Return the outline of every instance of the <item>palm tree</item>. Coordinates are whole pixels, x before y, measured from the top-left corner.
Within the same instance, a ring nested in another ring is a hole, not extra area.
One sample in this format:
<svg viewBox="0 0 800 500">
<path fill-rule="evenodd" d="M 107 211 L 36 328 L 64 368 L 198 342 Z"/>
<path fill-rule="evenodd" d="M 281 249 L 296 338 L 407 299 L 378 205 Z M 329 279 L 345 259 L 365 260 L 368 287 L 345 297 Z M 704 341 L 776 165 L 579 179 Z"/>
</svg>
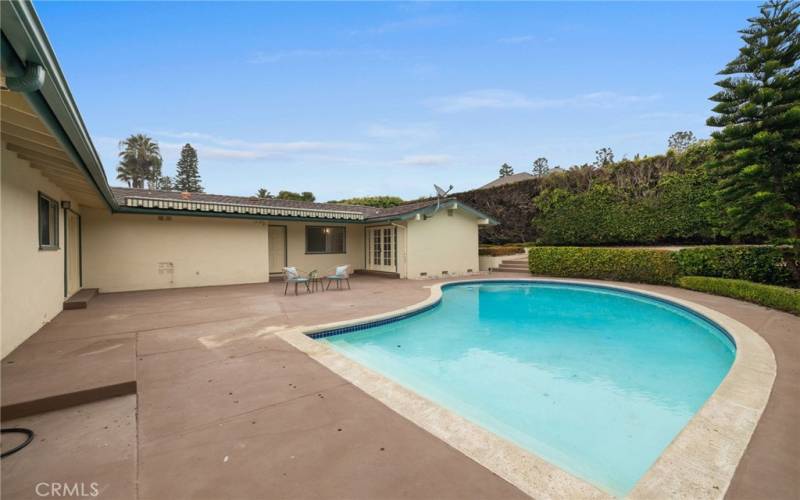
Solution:
<svg viewBox="0 0 800 500">
<path fill-rule="evenodd" d="M 119 143 L 121 150 L 119 154 L 120 162 L 117 168 L 117 179 L 128 183 L 129 187 L 143 188 L 146 180 L 150 188 L 157 185 L 161 178 L 162 156 L 157 142 L 143 134 L 134 134 Z"/>
</svg>

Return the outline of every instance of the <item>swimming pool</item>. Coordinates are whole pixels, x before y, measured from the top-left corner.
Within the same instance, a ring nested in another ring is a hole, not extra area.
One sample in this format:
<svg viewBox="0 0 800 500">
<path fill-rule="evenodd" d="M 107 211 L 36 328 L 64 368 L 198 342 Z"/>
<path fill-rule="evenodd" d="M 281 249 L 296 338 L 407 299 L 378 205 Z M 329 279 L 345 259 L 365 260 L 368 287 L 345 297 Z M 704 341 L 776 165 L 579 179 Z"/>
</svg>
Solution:
<svg viewBox="0 0 800 500">
<path fill-rule="evenodd" d="M 626 494 L 714 391 L 728 371 L 735 357 L 735 347 L 721 328 L 679 306 L 642 295 L 601 287 L 535 282 L 475 282 L 445 286 L 440 305 L 419 314 L 385 324 L 320 339 L 338 351 L 610 493 L 620 495 Z"/>
</svg>

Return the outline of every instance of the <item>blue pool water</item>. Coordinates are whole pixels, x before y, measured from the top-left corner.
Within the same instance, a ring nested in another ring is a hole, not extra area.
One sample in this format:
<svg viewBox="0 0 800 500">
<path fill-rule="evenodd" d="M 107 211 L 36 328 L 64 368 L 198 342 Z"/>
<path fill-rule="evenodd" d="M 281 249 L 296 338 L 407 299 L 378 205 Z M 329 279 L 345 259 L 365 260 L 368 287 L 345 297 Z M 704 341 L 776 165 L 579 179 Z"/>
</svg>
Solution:
<svg viewBox="0 0 800 500">
<path fill-rule="evenodd" d="M 734 360 L 735 348 L 727 335 L 712 323 L 676 305 L 638 295 L 599 287 L 525 282 L 501 283 L 485 282 L 444 287 L 441 305 L 420 314 L 393 323 L 320 339 L 338 351 L 610 493 L 621 496 L 628 492 L 719 385 Z"/>
</svg>

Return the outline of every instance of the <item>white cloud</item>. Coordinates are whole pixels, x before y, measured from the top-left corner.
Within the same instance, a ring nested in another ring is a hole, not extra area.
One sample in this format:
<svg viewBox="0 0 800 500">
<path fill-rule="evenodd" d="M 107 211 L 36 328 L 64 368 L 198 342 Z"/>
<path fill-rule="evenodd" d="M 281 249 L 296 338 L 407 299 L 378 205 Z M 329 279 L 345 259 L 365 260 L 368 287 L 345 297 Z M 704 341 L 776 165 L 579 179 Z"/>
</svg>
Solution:
<svg viewBox="0 0 800 500">
<path fill-rule="evenodd" d="M 658 94 L 648 95 L 628 95 L 605 91 L 582 94 L 565 98 L 531 98 L 522 93 L 514 91 L 501 89 L 487 89 L 470 91 L 459 94 L 432 99 L 430 103 L 435 110 L 443 112 L 456 112 L 480 109 L 516 109 L 597 108 L 610 108 L 637 103 L 654 101 L 660 98 Z"/>
<path fill-rule="evenodd" d="M 298 156 L 323 154 L 338 151 L 358 149 L 360 145 L 351 143 L 332 141 L 307 141 L 303 140 L 282 142 L 260 141 L 249 141 L 226 138 L 204 133 L 187 131 L 180 132 L 168 131 L 153 131 L 152 133 L 157 139 L 162 138 L 183 139 L 190 140 L 201 156 L 209 158 L 240 159 L 240 160 L 282 158 L 294 155 Z M 163 151 L 179 151 L 183 144 L 162 140 L 158 140 Z"/>
<path fill-rule="evenodd" d="M 449 155 L 443 154 L 421 154 L 419 155 L 413 155 L 405 156 L 395 163 L 399 165 L 412 166 L 434 166 L 448 164 L 452 159 Z"/>
<path fill-rule="evenodd" d="M 424 123 L 400 125 L 390 125 L 383 123 L 377 123 L 367 126 L 365 132 L 367 136 L 378 139 L 407 139 L 416 140 L 432 138 L 436 135 L 436 129 L 432 124 Z"/>
</svg>

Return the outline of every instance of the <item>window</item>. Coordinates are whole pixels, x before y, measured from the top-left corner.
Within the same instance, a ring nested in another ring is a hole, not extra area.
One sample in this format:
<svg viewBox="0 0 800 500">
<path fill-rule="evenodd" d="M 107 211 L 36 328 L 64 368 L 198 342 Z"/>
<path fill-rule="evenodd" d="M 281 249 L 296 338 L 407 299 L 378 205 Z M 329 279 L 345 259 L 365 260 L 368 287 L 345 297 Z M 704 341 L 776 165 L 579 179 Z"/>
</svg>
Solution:
<svg viewBox="0 0 800 500">
<path fill-rule="evenodd" d="M 58 230 L 59 214 L 58 203 L 54 200 L 39 192 L 38 204 L 39 246 L 40 250 L 53 250 L 58 249 L 59 229 Z"/>
<path fill-rule="evenodd" d="M 306 226 L 306 253 L 318 253 L 341 254 L 346 253 L 345 240 L 346 233 L 344 227 Z"/>
</svg>

